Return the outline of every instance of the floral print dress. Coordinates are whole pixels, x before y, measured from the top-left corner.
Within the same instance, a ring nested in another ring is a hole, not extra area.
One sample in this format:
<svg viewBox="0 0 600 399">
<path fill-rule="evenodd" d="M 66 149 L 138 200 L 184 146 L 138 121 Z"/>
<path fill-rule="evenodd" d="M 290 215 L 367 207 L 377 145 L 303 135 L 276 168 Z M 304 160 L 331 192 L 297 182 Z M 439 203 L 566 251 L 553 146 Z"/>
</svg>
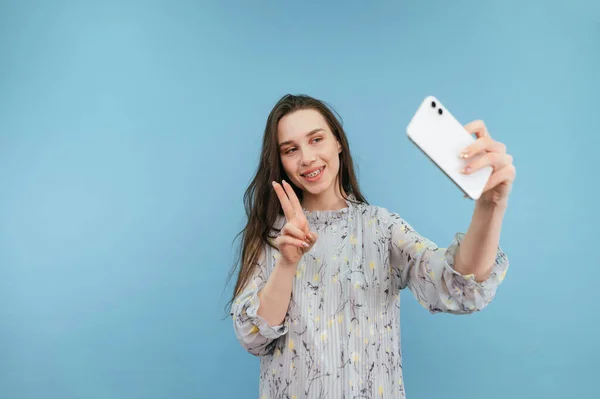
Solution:
<svg viewBox="0 0 600 399">
<path fill-rule="evenodd" d="M 440 248 L 419 234 L 400 216 L 381 207 L 353 202 L 351 196 L 342 210 L 305 212 L 312 230 L 320 236 L 311 251 L 305 254 L 298 264 L 289 307 L 284 322 L 273 327 L 256 314 L 260 305 L 257 294 L 266 282 L 278 259 L 278 251 L 267 246 L 263 258 L 250 283 L 235 299 L 232 308 L 233 325 L 237 338 L 247 351 L 260 357 L 260 377 L 259 398 L 405 398 L 400 337 L 400 291 L 408 286 L 421 305 L 433 313 L 441 312 L 466 314 L 482 310 L 493 298 L 508 269 L 507 257 L 499 247 L 491 275 L 486 281 L 478 284 L 473 275 L 461 275 L 453 269 L 454 255 L 464 235 L 458 232 L 448 248 Z M 282 227 L 285 221 L 282 216 L 275 226 Z"/>
</svg>

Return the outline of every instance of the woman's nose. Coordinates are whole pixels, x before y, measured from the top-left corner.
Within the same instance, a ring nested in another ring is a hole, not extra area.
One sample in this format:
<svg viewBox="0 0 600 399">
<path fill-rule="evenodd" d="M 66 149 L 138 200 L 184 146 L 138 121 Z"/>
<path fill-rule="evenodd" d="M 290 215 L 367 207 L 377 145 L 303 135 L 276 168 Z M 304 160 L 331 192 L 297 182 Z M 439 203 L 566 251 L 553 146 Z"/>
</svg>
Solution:
<svg viewBox="0 0 600 399">
<path fill-rule="evenodd" d="M 316 159 L 315 155 L 311 152 L 306 151 L 302 153 L 302 155 L 301 162 L 303 166 L 307 166 L 316 161 Z"/>
</svg>

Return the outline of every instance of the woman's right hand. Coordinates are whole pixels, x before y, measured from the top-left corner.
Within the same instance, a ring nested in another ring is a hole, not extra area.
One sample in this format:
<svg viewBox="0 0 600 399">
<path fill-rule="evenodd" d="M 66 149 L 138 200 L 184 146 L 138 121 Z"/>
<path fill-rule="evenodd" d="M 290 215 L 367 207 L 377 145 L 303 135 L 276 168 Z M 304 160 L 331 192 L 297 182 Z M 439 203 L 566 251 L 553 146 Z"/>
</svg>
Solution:
<svg viewBox="0 0 600 399">
<path fill-rule="evenodd" d="M 302 256 L 314 246 L 318 235 L 314 232 L 310 232 L 309 225 L 298 198 L 290 184 L 283 180 L 283 186 L 277 182 L 273 182 L 273 186 L 281 204 L 286 220 L 280 234 L 275 240 L 275 245 L 278 249 L 282 258 L 286 265 L 296 267 Z"/>
</svg>

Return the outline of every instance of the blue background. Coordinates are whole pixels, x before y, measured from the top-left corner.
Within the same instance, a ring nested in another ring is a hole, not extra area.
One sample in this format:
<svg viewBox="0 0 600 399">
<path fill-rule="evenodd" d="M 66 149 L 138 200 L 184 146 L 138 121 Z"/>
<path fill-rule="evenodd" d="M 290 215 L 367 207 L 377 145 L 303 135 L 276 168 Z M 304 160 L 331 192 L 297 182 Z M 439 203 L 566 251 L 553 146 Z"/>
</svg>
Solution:
<svg viewBox="0 0 600 399">
<path fill-rule="evenodd" d="M 234 257 L 233 237 L 243 226 L 242 194 L 256 167 L 265 120 L 273 104 L 285 93 L 306 93 L 328 101 L 342 115 L 368 201 L 400 213 L 422 234 L 445 246 L 455 232 L 467 229 L 474 206 L 405 139 L 405 127 L 420 101 L 429 93 L 438 97 L 462 123 L 483 118 L 495 139 L 506 143 L 519 171 L 500 239 L 512 266 L 495 300 L 484 312 L 471 316 L 431 315 L 418 305 L 410 292 L 403 292 L 402 323 L 405 380 L 409 398 L 546 398 L 583 397 L 597 392 L 600 316 L 597 305 L 598 271 L 598 128 L 600 77 L 600 3 L 593 1 L 505 1 L 303 2 L 134 2 L 0 1 L 0 398 L 256 398 L 259 360 L 243 351 L 223 310 L 232 290 L 225 280 Z"/>
</svg>

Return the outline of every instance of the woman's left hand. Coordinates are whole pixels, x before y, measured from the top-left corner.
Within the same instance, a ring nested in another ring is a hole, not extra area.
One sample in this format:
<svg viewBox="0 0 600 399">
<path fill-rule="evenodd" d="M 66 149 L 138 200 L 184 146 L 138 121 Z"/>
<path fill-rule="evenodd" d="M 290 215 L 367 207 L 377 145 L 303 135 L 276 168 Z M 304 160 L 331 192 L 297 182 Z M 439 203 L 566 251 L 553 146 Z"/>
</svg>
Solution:
<svg viewBox="0 0 600 399">
<path fill-rule="evenodd" d="M 488 131 L 483 121 L 479 120 L 468 123 L 465 128 L 468 132 L 476 135 L 477 139 L 474 143 L 468 146 L 459 156 L 467 161 L 476 155 L 481 154 L 483 155 L 472 161 L 467 163 L 463 173 L 469 174 L 487 166 L 491 166 L 493 171 L 483 192 L 479 200 L 488 203 L 505 205 L 512 188 L 513 182 L 516 176 L 516 169 L 513 163 L 513 157 L 507 153 L 506 147 L 503 143 L 493 140 Z"/>
</svg>

